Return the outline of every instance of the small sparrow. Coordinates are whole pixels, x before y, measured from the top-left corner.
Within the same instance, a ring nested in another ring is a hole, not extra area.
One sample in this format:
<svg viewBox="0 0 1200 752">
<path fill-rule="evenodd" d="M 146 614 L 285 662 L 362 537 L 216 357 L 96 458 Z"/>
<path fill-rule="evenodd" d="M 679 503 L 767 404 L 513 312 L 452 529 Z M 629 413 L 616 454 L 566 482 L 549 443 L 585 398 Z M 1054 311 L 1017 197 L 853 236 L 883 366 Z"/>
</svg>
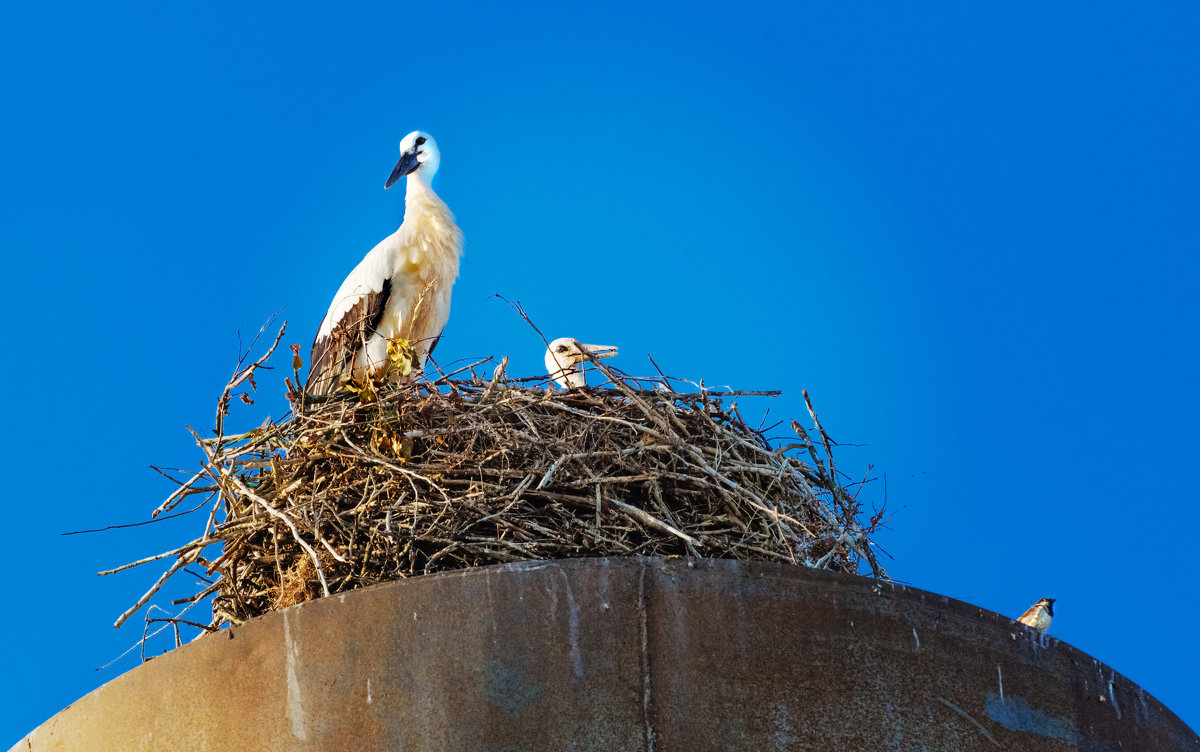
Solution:
<svg viewBox="0 0 1200 752">
<path fill-rule="evenodd" d="M 1050 598 L 1042 598 L 1019 617 L 1018 621 L 1040 631 L 1045 632 L 1050 627 L 1053 616 L 1053 605 L 1056 599 Z"/>
</svg>

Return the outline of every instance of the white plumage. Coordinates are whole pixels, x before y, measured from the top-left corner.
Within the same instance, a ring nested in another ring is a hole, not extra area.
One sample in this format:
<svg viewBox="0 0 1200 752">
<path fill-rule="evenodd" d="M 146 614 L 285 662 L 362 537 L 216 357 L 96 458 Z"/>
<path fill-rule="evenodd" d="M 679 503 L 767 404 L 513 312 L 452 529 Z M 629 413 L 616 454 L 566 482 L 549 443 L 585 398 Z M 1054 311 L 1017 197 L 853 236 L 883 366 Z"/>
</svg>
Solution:
<svg viewBox="0 0 1200 752">
<path fill-rule="evenodd" d="M 388 340 L 398 338 L 406 339 L 417 353 L 413 371 L 419 373 L 437 342 L 449 316 L 452 286 L 457 276 L 463 238 L 448 207 L 430 187 L 440 162 L 440 154 L 430 134 L 415 130 L 400 142 L 401 158 L 387 180 L 385 189 L 406 175 L 405 216 L 399 228 L 373 248 L 351 272 L 336 293 L 314 339 L 307 388 L 313 394 L 328 394 L 349 379 L 362 383 L 369 377 L 378 378 L 388 367 Z"/>
<path fill-rule="evenodd" d="M 572 338 L 566 337 L 557 339 L 550 343 L 545 354 L 545 363 L 549 374 L 559 386 L 565 388 L 586 387 L 586 378 L 583 368 L 587 358 L 584 354 L 584 350 L 594 358 L 607 358 L 618 354 L 616 346 L 582 344 Z"/>
</svg>

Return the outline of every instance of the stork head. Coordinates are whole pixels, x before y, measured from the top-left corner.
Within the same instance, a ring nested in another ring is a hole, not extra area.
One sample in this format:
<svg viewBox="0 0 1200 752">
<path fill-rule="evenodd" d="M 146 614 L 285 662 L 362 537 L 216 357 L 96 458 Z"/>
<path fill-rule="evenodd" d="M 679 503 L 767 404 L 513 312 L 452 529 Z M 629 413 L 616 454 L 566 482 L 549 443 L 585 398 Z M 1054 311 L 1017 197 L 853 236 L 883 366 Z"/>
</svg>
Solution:
<svg viewBox="0 0 1200 752">
<path fill-rule="evenodd" d="M 585 351 L 595 358 L 607 358 L 617 354 L 617 348 L 612 346 L 582 344 L 570 337 L 556 339 L 549 344 L 545 357 L 545 362 L 548 372 L 557 384 L 565 388 L 586 387 L 586 380 L 583 370 L 583 365 L 586 361 Z"/>
<path fill-rule="evenodd" d="M 427 185 L 431 183 L 440 163 L 440 153 L 432 136 L 424 131 L 415 131 L 405 136 L 400 143 L 401 156 L 385 184 L 385 189 L 390 187 L 402 177 L 414 174 Z"/>
</svg>

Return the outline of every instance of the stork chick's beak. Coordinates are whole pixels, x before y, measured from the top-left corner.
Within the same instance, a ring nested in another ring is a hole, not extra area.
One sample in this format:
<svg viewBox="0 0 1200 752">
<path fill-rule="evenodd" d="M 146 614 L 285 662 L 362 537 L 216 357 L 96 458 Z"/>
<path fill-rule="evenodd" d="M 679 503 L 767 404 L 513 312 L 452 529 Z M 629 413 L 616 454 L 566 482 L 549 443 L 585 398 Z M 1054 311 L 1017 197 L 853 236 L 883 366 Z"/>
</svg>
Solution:
<svg viewBox="0 0 1200 752">
<path fill-rule="evenodd" d="M 614 346 L 586 344 L 579 343 L 580 348 L 586 351 L 594 358 L 600 359 L 612 357 L 618 354 L 618 348 Z"/>
<path fill-rule="evenodd" d="M 417 158 L 417 151 L 413 149 L 402 154 L 402 155 L 394 168 L 385 184 L 385 189 L 389 188 L 402 177 L 406 176 L 416 170 L 420 165 Z"/>
</svg>

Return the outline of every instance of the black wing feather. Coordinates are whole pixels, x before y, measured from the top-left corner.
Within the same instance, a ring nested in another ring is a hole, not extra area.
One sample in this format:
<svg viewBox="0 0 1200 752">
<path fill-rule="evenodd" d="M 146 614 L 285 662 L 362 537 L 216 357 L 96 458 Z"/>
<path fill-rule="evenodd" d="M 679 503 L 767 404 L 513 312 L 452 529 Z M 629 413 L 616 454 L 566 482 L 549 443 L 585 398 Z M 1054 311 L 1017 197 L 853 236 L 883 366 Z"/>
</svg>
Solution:
<svg viewBox="0 0 1200 752">
<path fill-rule="evenodd" d="M 391 290 L 391 279 L 384 279 L 381 291 L 366 294 L 345 313 L 327 336 L 314 338 L 310 359 L 310 369 L 305 388 L 311 394 L 327 394 L 335 389 L 342 374 L 347 371 L 357 354 L 377 328 L 382 318 Z"/>
</svg>

